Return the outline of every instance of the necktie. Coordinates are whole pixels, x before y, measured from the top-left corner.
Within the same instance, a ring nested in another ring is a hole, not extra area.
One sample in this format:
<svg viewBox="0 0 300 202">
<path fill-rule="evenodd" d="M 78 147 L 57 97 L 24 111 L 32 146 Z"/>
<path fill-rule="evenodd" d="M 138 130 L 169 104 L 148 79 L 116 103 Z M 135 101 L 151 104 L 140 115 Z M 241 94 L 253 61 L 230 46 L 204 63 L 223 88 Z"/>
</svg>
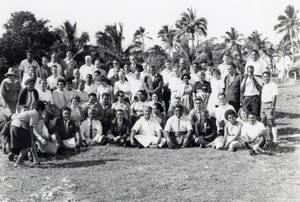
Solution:
<svg viewBox="0 0 300 202">
<path fill-rule="evenodd" d="M 90 127 L 89 134 L 91 141 L 93 138 L 93 132 L 92 121 L 91 120 L 90 125 L 89 129 Z"/>
</svg>

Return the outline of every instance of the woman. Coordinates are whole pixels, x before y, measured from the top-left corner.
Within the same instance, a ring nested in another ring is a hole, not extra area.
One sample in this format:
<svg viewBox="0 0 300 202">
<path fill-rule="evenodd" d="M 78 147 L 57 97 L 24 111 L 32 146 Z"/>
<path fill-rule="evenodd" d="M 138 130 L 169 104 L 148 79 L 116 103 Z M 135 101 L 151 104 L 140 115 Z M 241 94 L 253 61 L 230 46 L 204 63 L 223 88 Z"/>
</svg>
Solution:
<svg viewBox="0 0 300 202">
<path fill-rule="evenodd" d="M 124 118 L 125 118 L 130 121 L 131 120 L 130 117 L 130 104 L 127 102 L 125 102 L 125 93 L 122 91 L 117 91 L 116 95 L 117 97 L 117 102 L 116 102 L 112 104 L 112 108 L 114 113 L 115 114 L 118 109 L 122 109 L 124 112 Z"/>
<path fill-rule="evenodd" d="M 52 95 L 51 91 L 46 89 L 47 87 L 47 80 L 45 79 L 41 79 L 40 82 L 40 89 L 38 89 L 39 98 L 42 100 L 47 102 L 47 103 L 52 105 L 53 103 Z"/>
<path fill-rule="evenodd" d="M 144 107 L 146 106 L 145 97 L 145 91 L 141 90 L 140 89 L 137 93 L 137 100 L 133 101 L 132 106 L 131 104 L 132 118 L 132 124 L 134 124 L 140 117 L 144 115 Z"/>
<path fill-rule="evenodd" d="M 152 117 L 156 119 L 159 123 L 162 128 L 164 128 L 167 120 L 165 115 L 163 114 L 164 110 L 163 106 L 159 103 L 154 103 L 152 112 Z"/>
<path fill-rule="evenodd" d="M 224 85 L 224 81 L 221 79 L 220 70 L 217 68 L 213 68 L 211 72 L 212 76 L 211 80 L 210 81 L 211 86 L 212 90 L 212 92 L 209 98 L 207 106 L 207 110 L 210 112 L 210 116 L 213 117 L 215 117 L 215 113 L 216 105 L 219 105 L 218 94 L 221 92 L 223 92 Z"/>
<path fill-rule="evenodd" d="M 163 108 L 163 111 L 165 111 L 165 106 L 164 102 L 159 100 L 158 94 L 154 92 L 155 93 L 152 93 L 151 99 L 152 100 L 147 102 L 147 106 L 149 106 L 153 108 L 155 103 L 159 103 Z"/>
<path fill-rule="evenodd" d="M 239 113 L 238 111 L 238 116 L 237 121 L 241 122 L 244 126 L 245 123 L 248 123 L 248 113 L 244 108 L 240 108 Z"/>
<path fill-rule="evenodd" d="M 33 163 L 34 165 L 38 165 L 40 163 L 37 156 L 36 149 L 34 143 L 33 128 L 37 125 L 39 120 L 42 113 L 45 109 L 45 105 L 43 101 L 37 100 L 35 103 L 35 108 L 32 110 L 22 112 L 15 116 L 13 120 L 12 121 L 10 129 L 11 139 L 11 146 L 12 152 L 18 154 L 19 152 L 19 156 L 13 167 L 17 167 L 22 165 L 23 164 L 24 158 L 28 153 L 30 149 L 32 149 L 33 157 Z M 11 159 L 11 153 L 8 158 Z"/>
<path fill-rule="evenodd" d="M 225 117 L 228 122 L 225 126 L 224 132 L 224 136 L 222 144 L 222 148 L 227 149 L 227 147 L 229 151 L 235 151 L 238 149 L 242 148 L 240 140 L 241 132 L 243 124 L 237 121 L 236 118 L 236 114 L 234 110 L 230 109 L 225 112 Z"/>
<path fill-rule="evenodd" d="M 8 72 L 5 75 L 7 78 L 2 81 L 0 88 L 0 94 L 2 102 L 4 108 L 9 108 L 12 114 L 16 112 L 16 107 L 18 100 L 18 96 L 21 90 L 21 86 L 20 82 L 16 79 L 17 76 L 13 68 L 9 68 Z"/>
<path fill-rule="evenodd" d="M 183 105 L 190 111 L 192 108 L 193 110 L 193 101 L 192 90 L 192 86 L 189 82 L 190 78 L 191 79 L 190 75 L 186 73 L 187 74 L 183 74 L 181 78 L 183 81 L 183 83 L 179 86 L 178 95 L 177 97 L 181 97 L 181 101 L 182 105 Z"/>
<path fill-rule="evenodd" d="M 76 95 L 72 97 L 70 101 L 71 101 L 70 110 L 71 108 L 71 115 L 70 119 L 74 121 L 79 128 L 81 123 L 84 119 L 84 116 L 82 108 L 79 106 L 80 98 L 78 95 Z"/>
</svg>

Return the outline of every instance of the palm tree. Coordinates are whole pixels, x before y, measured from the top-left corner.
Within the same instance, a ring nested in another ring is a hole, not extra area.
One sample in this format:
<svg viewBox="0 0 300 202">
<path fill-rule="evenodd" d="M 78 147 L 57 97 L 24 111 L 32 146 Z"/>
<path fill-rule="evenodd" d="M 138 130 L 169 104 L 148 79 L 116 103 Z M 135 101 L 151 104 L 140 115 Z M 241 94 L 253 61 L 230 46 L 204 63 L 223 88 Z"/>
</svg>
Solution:
<svg viewBox="0 0 300 202">
<path fill-rule="evenodd" d="M 76 38 L 76 43 L 77 49 L 82 49 L 86 43 L 90 41 L 90 38 L 88 33 L 86 32 L 82 32 L 81 36 L 77 39 Z"/>
<path fill-rule="evenodd" d="M 152 40 L 154 39 L 148 36 L 149 34 L 149 32 L 146 32 L 144 27 L 139 27 L 138 31 L 137 29 L 136 32 L 134 34 L 133 42 L 138 43 L 136 44 L 141 44 L 141 49 L 143 53 L 145 49 L 145 39 L 149 39 Z"/>
<path fill-rule="evenodd" d="M 288 6 L 287 6 L 284 12 L 285 12 L 285 15 L 279 15 L 278 18 L 279 23 L 278 24 L 274 26 L 274 30 L 277 30 L 277 33 L 285 33 L 284 38 L 290 40 L 292 48 L 292 51 L 293 61 L 295 61 L 295 53 L 293 40 L 297 38 L 298 41 L 299 39 L 298 34 L 300 31 L 300 21 L 297 15 L 299 11 L 297 10 L 296 12 L 294 6 L 290 5 Z"/>
<path fill-rule="evenodd" d="M 256 30 L 251 33 L 251 34 L 248 38 L 249 41 L 253 47 L 255 49 L 264 54 L 268 56 L 268 47 L 270 43 L 271 42 L 267 41 L 267 37 L 266 37 L 263 39 L 261 39 L 262 34 L 260 32 L 259 34 L 257 30 Z"/>
<path fill-rule="evenodd" d="M 183 12 L 181 15 L 181 19 L 177 21 L 175 25 L 178 30 L 177 32 L 177 36 L 181 38 L 191 38 L 192 42 L 192 50 L 194 50 L 194 44 L 195 36 L 199 37 L 200 36 L 207 36 L 207 20 L 204 18 L 203 17 L 199 18 L 196 17 L 196 10 L 192 11 L 194 10 L 191 8 L 189 9 L 188 7 L 188 12 Z"/>
<path fill-rule="evenodd" d="M 176 31 L 177 30 L 173 29 L 167 25 L 165 25 L 159 30 L 158 34 L 158 38 L 161 38 L 161 40 L 163 44 L 164 48 L 172 58 L 172 54 L 173 56 L 174 51 L 178 50 L 179 47 L 178 40 L 175 39 Z"/>
<path fill-rule="evenodd" d="M 230 52 L 233 57 L 237 55 L 239 56 L 239 59 L 242 59 L 242 47 L 241 42 L 244 41 L 243 36 L 242 34 L 239 34 L 237 30 L 233 27 L 231 27 L 231 30 L 226 32 L 225 31 L 225 36 L 223 36 L 225 44 L 226 44 L 227 48 L 226 47 L 226 52 Z M 235 59 L 237 59 L 236 57 Z"/>
<path fill-rule="evenodd" d="M 66 20 L 61 27 L 64 32 L 64 41 L 67 45 L 67 47 L 71 50 L 75 52 L 77 51 L 76 48 L 76 44 L 75 46 L 76 40 L 77 25 L 76 21 L 73 25 L 69 22 L 71 21 Z"/>
</svg>

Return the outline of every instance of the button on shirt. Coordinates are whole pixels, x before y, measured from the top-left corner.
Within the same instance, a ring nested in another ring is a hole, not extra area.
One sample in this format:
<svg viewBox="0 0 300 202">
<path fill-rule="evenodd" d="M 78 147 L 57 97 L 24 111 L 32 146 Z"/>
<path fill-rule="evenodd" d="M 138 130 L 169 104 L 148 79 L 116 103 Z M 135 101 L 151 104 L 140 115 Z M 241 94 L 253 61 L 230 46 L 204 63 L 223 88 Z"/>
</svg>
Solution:
<svg viewBox="0 0 300 202">
<path fill-rule="evenodd" d="M 262 94 L 261 98 L 262 102 L 271 102 L 273 101 L 273 97 L 278 96 L 278 89 L 277 85 L 273 82 L 270 81 L 267 85 L 266 82 L 263 86 L 262 90 Z"/>
<path fill-rule="evenodd" d="M 132 130 L 134 130 L 140 135 L 157 135 L 162 129 L 158 121 L 155 119 L 151 117 L 148 121 L 143 117 L 141 117 L 134 125 L 132 128 Z"/>
<path fill-rule="evenodd" d="M 170 132 L 186 132 L 190 130 L 193 130 L 192 123 L 191 119 L 189 118 L 185 115 L 183 115 L 179 118 L 175 115 L 174 115 L 168 119 L 165 127 L 165 131 Z"/>
</svg>

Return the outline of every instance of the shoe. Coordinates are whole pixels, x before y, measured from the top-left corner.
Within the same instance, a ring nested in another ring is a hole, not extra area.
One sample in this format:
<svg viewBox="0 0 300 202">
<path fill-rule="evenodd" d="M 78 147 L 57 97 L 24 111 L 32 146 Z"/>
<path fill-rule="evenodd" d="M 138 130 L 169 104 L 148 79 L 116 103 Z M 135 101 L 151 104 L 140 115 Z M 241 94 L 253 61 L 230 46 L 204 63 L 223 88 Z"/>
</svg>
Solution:
<svg viewBox="0 0 300 202">
<path fill-rule="evenodd" d="M 14 154 L 13 153 L 9 153 L 8 157 L 9 161 L 14 161 Z"/>
<path fill-rule="evenodd" d="M 250 150 L 249 152 L 251 156 L 255 156 L 257 154 L 255 150 L 251 149 L 253 150 Z"/>
</svg>

